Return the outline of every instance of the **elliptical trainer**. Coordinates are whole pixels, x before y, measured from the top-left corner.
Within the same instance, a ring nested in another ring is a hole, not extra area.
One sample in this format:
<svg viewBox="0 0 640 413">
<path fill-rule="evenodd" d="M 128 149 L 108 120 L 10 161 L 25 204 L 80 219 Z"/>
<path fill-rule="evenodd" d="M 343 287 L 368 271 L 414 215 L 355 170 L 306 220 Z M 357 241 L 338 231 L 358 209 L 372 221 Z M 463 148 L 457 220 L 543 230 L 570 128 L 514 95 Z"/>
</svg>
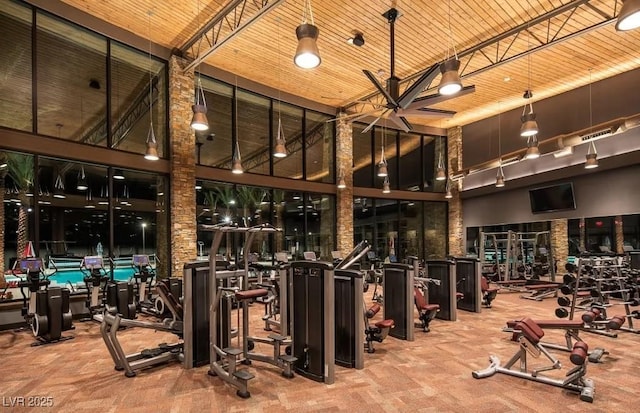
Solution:
<svg viewBox="0 0 640 413">
<path fill-rule="evenodd" d="M 91 320 L 97 314 L 101 314 L 104 309 L 106 297 L 105 296 L 106 287 L 109 277 L 103 264 L 103 258 L 100 256 L 85 256 L 81 263 L 80 269 L 84 275 L 83 279 L 87 290 L 87 296 L 86 305 L 89 311 Z"/>
<path fill-rule="evenodd" d="M 34 336 L 38 340 L 31 344 L 35 346 L 72 339 L 72 336 L 62 336 L 62 332 L 76 328 L 72 325 L 72 314 L 69 306 L 70 292 L 68 288 L 54 287 L 49 287 L 50 283 L 49 277 L 56 273 L 45 274 L 42 258 L 24 258 L 17 261 L 12 270 L 12 274 L 22 280 L 18 283 L 23 299 L 22 314 L 30 327 Z M 24 291 L 25 287 L 29 289 L 29 298 Z M 18 264 L 20 272 L 15 271 Z"/>
</svg>

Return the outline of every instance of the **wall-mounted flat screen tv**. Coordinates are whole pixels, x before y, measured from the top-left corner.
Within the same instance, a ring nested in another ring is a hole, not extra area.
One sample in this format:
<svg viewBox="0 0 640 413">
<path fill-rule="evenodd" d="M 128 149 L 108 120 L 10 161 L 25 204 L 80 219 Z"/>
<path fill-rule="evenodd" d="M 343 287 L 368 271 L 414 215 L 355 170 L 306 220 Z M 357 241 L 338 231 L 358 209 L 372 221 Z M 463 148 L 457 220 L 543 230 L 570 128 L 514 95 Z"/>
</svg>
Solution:
<svg viewBox="0 0 640 413">
<path fill-rule="evenodd" d="M 573 186 L 573 183 L 563 183 L 561 184 L 533 189 L 529 191 L 530 201 L 532 213 L 545 213 L 559 211 L 576 209 Z"/>
</svg>

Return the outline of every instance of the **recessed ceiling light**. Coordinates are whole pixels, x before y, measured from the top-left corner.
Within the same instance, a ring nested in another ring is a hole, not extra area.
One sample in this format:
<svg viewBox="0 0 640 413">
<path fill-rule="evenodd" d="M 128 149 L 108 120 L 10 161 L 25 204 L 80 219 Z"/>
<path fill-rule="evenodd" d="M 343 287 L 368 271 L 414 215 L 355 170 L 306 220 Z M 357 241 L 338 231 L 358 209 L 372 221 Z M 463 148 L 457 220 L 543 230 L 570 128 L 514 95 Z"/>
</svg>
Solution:
<svg viewBox="0 0 640 413">
<path fill-rule="evenodd" d="M 505 76 L 503 79 L 504 82 L 508 82 L 512 79 L 508 76 Z"/>
</svg>

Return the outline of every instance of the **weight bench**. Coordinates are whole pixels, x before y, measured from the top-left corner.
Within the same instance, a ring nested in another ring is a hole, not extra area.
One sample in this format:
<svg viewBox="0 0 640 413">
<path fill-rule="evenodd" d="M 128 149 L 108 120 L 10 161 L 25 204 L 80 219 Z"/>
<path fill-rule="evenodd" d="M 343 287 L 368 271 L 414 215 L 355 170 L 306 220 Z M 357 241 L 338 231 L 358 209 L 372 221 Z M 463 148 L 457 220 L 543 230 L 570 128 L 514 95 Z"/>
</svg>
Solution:
<svg viewBox="0 0 640 413">
<path fill-rule="evenodd" d="M 568 360 L 575 366 L 567 372 L 564 379 L 555 379 L 541 375 L 542 372 L 561 368 L 561 364 L 547 349 L 541 342 L 545 332 L 531 317 L 516 321 L 511 330 L 513 334 L 512 340 L 519 343 L 519 350 L 505 365 L 501 367 L 499 357 L 490 355 L 490 365 L 485 369 L 472 372 L 472 376 L 477 379 L 491 377 L 496 373 L 500 373 L 550 385 L 563 388 L 580 394 L 580 401 L 593 402 L 595 390 L 593 381 L 585 377 L 588 363 L 588 345 L 582 341 L 576 342 L 573 346 Z M 550 361 L 550 365 L 528 371 L 527 364 L 527 353 L 536 359 L 542 354 Z M 518 370 L 511 369 L 516 363 Z"/>
<path fill-rule="evenodd" d="M 538 284 L 527 284 L 523 287 L 530 293 L 527 295 L 521 295 L 520 298 L 528 299 L 532 300 L 541 301 L 546 298 L 554 298 L 558 296 L 558 290 L 562 284 L 552 283 L 540 283 Z"/>
<path fill-rule="evenodd" d="M 373 327 L 369 325 L 369 320 L 375 316 L 380 311 L 381 307 L 379 303 L 374 303 L 365 313 L 365 333 L 366 337 L 365 348 L 369 354 L 375 352 L 373 345 L 373 341 L 381 343 L 387 336 L 390 329 L 396 327 L 393 319 L 387 319 L 376 322 Z"/>
<path fill-rule="evenodd" d="M 414 286 L 414 302 L 419 314 L 420 326 L 424 332 L 430 332 L 429 326 L 430 322 L 434 319 L 438 311 L 440 311 L 440 306 L 437 304 L 428 304 L 425 297 L 420 288 Z"/>
<path fill-rule="evenodd" d="M 565 330 L 565 336 L 566 344 L 564 345 L 549 343 L 542 343 L 545 347 L 557 350 L 571 352 L 576 342 L 584 342 L 579 336 L 579 331 L 584 331 L 591 332 L 604 322 L 596 320 L 600 312 L 588 311 L 583 314 L 580 320 L 533 320 L 541 329 L 560 329 Z M 601 362 L 602 357 L 610 353 L 602 348 L 596 348 L 588 353 L 589 361 L 595 363 Z M 607 329 L 617 330 L 624 324 L 625 318 L 620 316 L 616 316 L 606 322 Z M 508 320 L 504 331 L 513 331 L 522 319 Z"/>
</svg>

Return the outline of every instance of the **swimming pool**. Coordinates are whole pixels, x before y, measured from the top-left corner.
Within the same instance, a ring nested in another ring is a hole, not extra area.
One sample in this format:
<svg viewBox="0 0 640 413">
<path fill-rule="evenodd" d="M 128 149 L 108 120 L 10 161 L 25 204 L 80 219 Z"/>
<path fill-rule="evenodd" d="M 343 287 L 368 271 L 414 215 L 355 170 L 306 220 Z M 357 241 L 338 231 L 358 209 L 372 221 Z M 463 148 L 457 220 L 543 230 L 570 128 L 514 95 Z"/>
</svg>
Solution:
<svg viewBox="0 0 640 413">
<path fill-rule="evenodd" d="M 54 274 L 50 276 L 51 285 L 56 285 L 60 286 L 72 284 L 74 287 L 77 286 L 84 287 L 84 278 L 85 274 L 79 270 L 65 270 L 61 271 L 58 271 Z M 114 279 L 118 281 L 127 281 L 132 277 L 135 272 L 134 268 L 114 268 Z M 9 284 L 12 281 L 19 281 L 19 278 L 12 275 L 6 275 L 6 280 Z M 107 271 L 107 276 L 110 274 Z"/>
</svg>

